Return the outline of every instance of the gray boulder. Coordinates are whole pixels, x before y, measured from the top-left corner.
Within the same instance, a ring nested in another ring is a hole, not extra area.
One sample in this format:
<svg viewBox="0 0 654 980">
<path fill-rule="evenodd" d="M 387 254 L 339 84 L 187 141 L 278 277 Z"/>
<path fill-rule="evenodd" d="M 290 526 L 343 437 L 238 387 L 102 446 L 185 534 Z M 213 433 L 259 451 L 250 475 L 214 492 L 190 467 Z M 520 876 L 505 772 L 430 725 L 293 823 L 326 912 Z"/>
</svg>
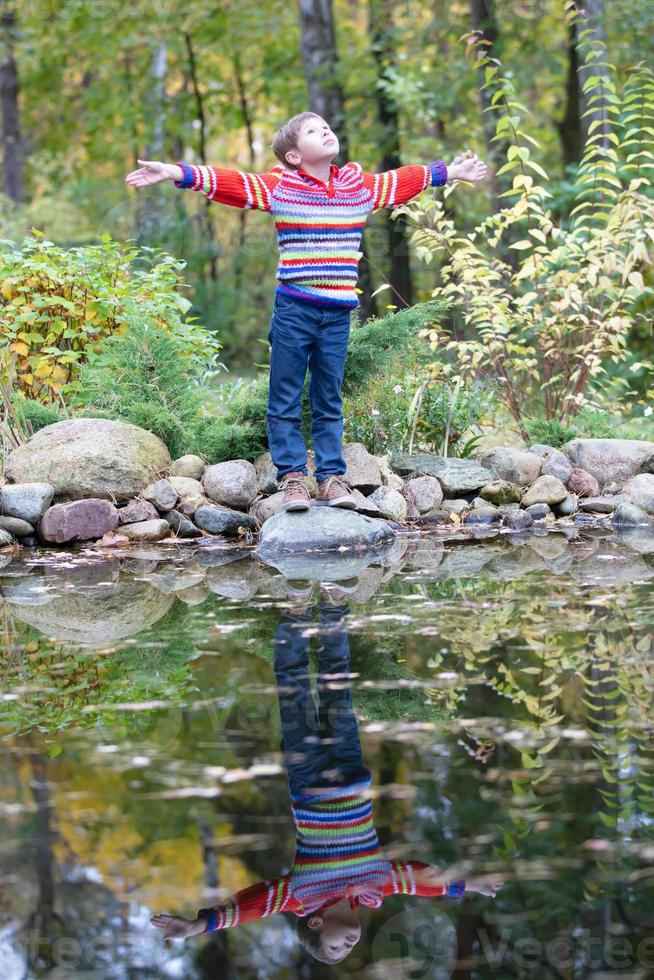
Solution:
<svg viewBox="0 0 654 980">
<path fill-rule="evenodd" d="M 402 475 L 433 475 L 439 480 L 445 497 L 455 498 L 462 494 L 478 490 L 491 479 L 493 473 L 475 460 L 444 457 L 429 453 L 421 453 L 409 454 L 405 453 L 392 456 L 391 464 L 396 471 Z"/>
<path fill-rule="evenodd" d="M 610 481 L 624 481 L 637 474 L 641 465 L 654 450 L 654 443 L 636 440 L 616 439 L 591 439 L 577 438 L 569 442 L 562 448 L 575 467 L 581 467 L 597 479 L 601 487 Z"/>
<path fill-rule="evenodd" d="M 169 476 L 167 479 L 168 484 L 175 490 L 179 497 L 189 496 L 193 495 L 202 494 L 203 490 L 201 481 L 193 478 L 177 476 Z"/>
<path fill-rule="evenodd" d="M 249 512 L 261 526 L 266 521 L 276 514 L 282 511 L 282 507 L 284 495 L 284 491 L 279 491 L 275 493 L 257 500 L 251 507 Z"/>
<path fill-rule="evenodd" d="M 382 485 L 382 478 L 379 463 L 376 457 L 370 454 L 362 443 L 348 443 L 343 448 L 343 457 L 346 461 L 347 467 L 342 479 L 350 488 L 356 488 L 366 496 Z"/>
<path fill-rule="evenodd" d="M 529 505 L 525 508 L 525 512 L 531 515 L 534 520 L 542 520 L 550 514 L 552 513 L 550 506 L 545 502 L 540 502 Z"/>
<path fill-rule="evenodd" d="M 389 486 L 393 489 L 402 490 L 405 483 L 404 479 L 392 470 L 389 460 L 386 456 L 377 456 L 376 458 L 379 468 L 382 480 L 382 485 Z"/>
<path fill-rule="evenodd" d="M 54 488 L 50 483 L 33 482 L 15 484 L 5 484 L 0 489 L 0 513 L 6 516 L 20 519 L 33 525 L 37 524 L 43 514 L 51 504 L 54 496 Z"/>
<path fill-rule="evenodd" d="M 641 473 L 631 478 L 624 486 L 624 493 L 628 498 L 630 502 L 648 513 L 654 513 L 654 474 L 648 473 Z"/>
<path fill-rule="evenodd" d="M 208 466 L 204 472 L 202 482 L 205 494 L 213 501 L 229 507 L 247 509 L 252 503 L 257 495 L 257 477 L 255 468 L 252 463 L 244 459 L 235 459 Z"/>
<path fill-rule="evenodd" d="M 564 500 L 568 496 L 568 491 L 560 479 L 551 475 L 543 475 L 538 477 L 531 487 L 524 494 L 521 502 L 523 507 L 527 507 L 533 504 L 540 503 L 546 503 L 550 505 L 556 504 Z"/>
<path fill-rule="evenodd" d="M 306 552 L 343 551 L 344 555 L 353 550 L 376 548 L 392 540 L 396 533 L 387 523 L 343 508 L 329 507 L 312 507 L 308 511 L 282 512 L 267 520 L 261 529 L 255 553 L 264 561 L 285 555 Z"/>
<path fill-rule="evenodd" d="M 579 510 L 586 512 L 611 513 L 622 503 L 628 503 L 629 499 L 626 494 L 609 496 L 607 495 L 601 495 L 594 497 L 581 498 L 579 501 Z"/>
<path fill-rule="evenodd" d="M 54 489 L 55 500 L 60 501 L 88 498 L 129 499 L 141 492 L 159 472 L 170 465 L 170 456 L 164 443 L 152 433 L 135 425 L 106 419 L 78 418 L 51 424 L 38 431 L 28 441 L 11 452 L 7 458 L 6 475 L 14 483 L 41 482 L 50 484 Z"/>
<path fill-rule="evenodd" d="M 115 529 L 118 524 L 118 511 L 108 500 L 101 498 L 87 498 L 87 499 L 54 505 L 45 512 L 37 527 L 37 537 L 44 543 L 62 543 L 95 539 L 99 539 L 106 533 Z"/>
<path fill-rule="evenodd" d="M 208 533 L 229 536 L 234 536 L 238 535 L 240 527 L 250 530 L 256 530 L 256 521 L 251 515 L 214 505 L 200 507 L 195 511 L 194 520 L 196 525 Z"/>
<path fill-rule="evenodd" d="M 4 529 L 0 528 L 0 547 L 4 547 L 13 543 L 13 538 L 9 531 Z"/>
<path fill-rule="evenodd" d="M 499 446 L 486 451 L 480 454 L 479 459 L 481 465 L 488 469 L 497 477 L 506 481 L 523 486 L 531 485 L 540 475 L 543 459 L 536 454 L 526 450 L 510 446 Z"/>
<path fill-rule="evenodd" d="M 522 489 L 520 485 L 501 479 L 496 479 L 490 481 L 484 485 L 480 491 L 479 496 L 490 503 L 497 506 L 509 503 L 520 503 L 522 496 Z"/>
<path fill-rule="evenodd" d="M 573 470 L 573 465 L 565 454 L 556 448 L 548 447 L 542 458 L 541 475 L 550 475 L 559 479 L 562 483 L 566 484 L 570 477 Z"/>
<path fill-rule="evenodd" d="M 6 531 L 14 537 L 19 538 L 34 534 L 35 529 L 30 523 L 19 518 L 7 516 L 0 516 L 0 529 Z"/>
<path fill-rule="evenodd" d="M 523 530 L 532 526 L 535 520 L 530 513 L 520 509 L 502 513 L 502 518 L 504 526 L 512 530 Z"/>
<path fill-rule="evenodd" d="M 193 454 L 187 454 L 173 461 L 170 467 L 170 472 L 172 476 L 183 478 L 188 478 L 200 481 L 207 464 L 198 456 Z"/>
<path fill-rule="evenodd" d="M 419 513 L 422 514 L 428 511 L 439 507 L 443 500 L 443 491 L 439 480 L 435 477 L 427 475 L 415 477 L 407 481 L 404 487 L 404 493 L 411 496 Z"/>
<path fill-rule="evenodd" d="M 397 490 L 395 490 L 388 486 L 380 486 L 370 494 L 368 499 L 378 507 L 382 516 L 400 522 L 406 521 L 408 514 L 408 508 L 407 501 L 403 495 Z"/>
<path fill-rule="evenodd" d="M 582 468 L 575 467 L 566 483 L 567 489 L 579 497 L 597 496 L 600 491 L 600 486 L 598 480 L 593 476 Z"/>
<path fill-rule="evenodd" d="M 277 480 L 277 467 L 273 464 L 270 452 L 265 452 L 255 459 L 254 463 L 258 493 L 274 495 L 278 490 Z"/>
<path fill-rule="evenodd" d="M 137 498 L 128 502 L 127 505 L 118 510 L 119 522 L 122 524 L 137 523 L 151 520 L 155 520 L 159 518 L 159 514 L 155 506 L 150 502 L 141 498 Z"/>
<path fill-rule="evenodd" d="M 146 500 L 152 503 L 158 511 L 167 511 L 172 509 L 178 501 L 178 493 L 167 479 L 162 479 L 148 485 L 142 492 L 141 496 Z"/>
<path fill-rule="evenodd" d="M 120 533 L 126 536 L 131 541 L 157 541 L 165 539 L 171 535 L 171 527 L 165 519 L 159 518 L 158 519 L 129 524 L 122 526 Z"/>
<path fill-rule="evenodd" d="M 174 509 L 162 515 L 170 527 L 175 533 L 179 537 L 186 539 L 196 538 L 202 536 L 202 531 L 191 521 L 176 509 Z"/>
</svg>

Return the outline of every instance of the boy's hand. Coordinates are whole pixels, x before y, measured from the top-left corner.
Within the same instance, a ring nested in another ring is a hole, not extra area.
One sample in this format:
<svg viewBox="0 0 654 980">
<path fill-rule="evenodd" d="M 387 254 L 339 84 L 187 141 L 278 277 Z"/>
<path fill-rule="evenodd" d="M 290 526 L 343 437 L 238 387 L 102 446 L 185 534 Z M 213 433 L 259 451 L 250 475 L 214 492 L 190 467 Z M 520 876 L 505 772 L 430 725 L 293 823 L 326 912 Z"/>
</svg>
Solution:
<svg viewBox="0 0 654 980">
<path fill-rule="evenodd" d="M 485 896 L 495 897 L 496 892 L 500 890 L 504 883 L 504 879 L 500 875 L 494 874 L 482 876 L 471 879 L 466 879 L 466 892 L 472 891 Z"/>
<path fill-rule="evenodd" d="M 458 154 L 451 163 L 447 165 L 448 173 L 448 179 L 453 180 L 457 179 L 475 182 L 483 180 L 487 177 L 488 171 L 487 166 L 471 151 L 467 151 L 463 154 Z"/>
<path fill-rule="evenodd" d="M 151 923 L 158 928 L 162 930 L 166 939 L 173 938 L 185 938 L 189 936 L 196 935 L 204 932 L 206 927 L 206 919 L 187 920 L 183 918 L 165 914 L 160 914 L 155 916 L 151 919 Z"/>
<path fill-rule="evenodd" d="M 140 186 L 153 185 L 168 180 L 180 181 L 183 177 L 182 168 L 175 164 L 168 164 L 156 161 L 148 161 L 137 159 L 137 161 L 142 167 L 129 173 L 125 178 L 125 182 L 132 186 Z"/>
</svg>

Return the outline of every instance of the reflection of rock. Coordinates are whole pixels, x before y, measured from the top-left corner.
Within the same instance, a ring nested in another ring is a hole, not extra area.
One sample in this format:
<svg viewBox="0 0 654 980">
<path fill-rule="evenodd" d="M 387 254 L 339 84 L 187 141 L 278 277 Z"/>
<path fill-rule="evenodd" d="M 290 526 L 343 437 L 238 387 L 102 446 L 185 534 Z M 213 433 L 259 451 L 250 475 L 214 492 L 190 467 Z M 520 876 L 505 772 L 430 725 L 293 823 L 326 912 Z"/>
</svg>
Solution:
<svg viewBox="0 0 654 980">
<path fill-rule="evenodd" d="M 325 506 L 313 507 L 306 511 L 283 512 L 273 516 L 262 527 L 255 553 L 265 561 L 284 555 L 341 550 L 343 557 L 349 552 L 378 547 L 391 540 L 395 533 L 386 523 L 342 508 Z"/>
<path fill-rule="evenodd" d="M 141 491 L 158 471 L 170 464 L 170 456 L 163 442 L 149 431 L 128 423 L 98 418 L 78 418 L 55 423 L 42 428 L 25 443 L 10 453 L 7 461 L 6 474 L 9 479 L 17 483 L 37 481 L 49 483 L 55 488 L 55 499 L 60 501 L 90 497 L 114 498 L 118 500 L 129 499 Z"/>
<path fill-rule="evenodd" d="M 247 599 L 253 596 L 258 590 L 261 583 L 261 568 L 254 562 L 247 558 L 242 561 L 232 563 L 227 565 L 210 567 L 206 572 L 206 585 L 211 592 L 227 598 L 240 599 Z"/>
<path fill-rule="evenodd" d="M 654 528 L 650 527 L 643 527 L 639 528 L 631 528 L 619 532 L 618 540 L 621 544 L 625 544 L 634 551 L 640 554 L 647 555 L 654 555 Z"/>
<path fill-rule="evenodd" d="M 616 535 L 615 540 L 608 538 L 600 540 L 596 553 L 592 556 L 592 561 L 586 561 L 581 564 L 575 563 L 570 569 L 568 574 L 581 584 L 601 584 L 612 588 L 618 586 L 639 581 L 650 581 L 654 576 L 654 568 L 644 560 L 640 560 L 634 555 L 630 554 L 627 561 L 624 550 L 620 546 L 620 535 Z"/>
<path fill-rule="evenodd" d="M 262 561 L 278 570 L 286 579 L 305 579 L 315 581 L 340 581 L 358 576 L 372 564 L 385 564 L 393 549 L 392 544 L 365 551 L 359 554 L 332 552 L 299 553 L 295 555 L 282 555 L 271 558 L 259 556 Z"/>
<path fill-rule="evenodd" d="M 65 640 L 102 646 L 115 640 L 134 635 L 156 622 L 167 612 L 174 600 L 174 595 L 165 595 L 145 582 L 123 579 L 105 586 L 99 585 L 51 596 L 47 604 L 38 606 L 16 605 L 10 601 L 13 614 L 16 618 L 26 622 L 54 640 Z"/>
</svg>

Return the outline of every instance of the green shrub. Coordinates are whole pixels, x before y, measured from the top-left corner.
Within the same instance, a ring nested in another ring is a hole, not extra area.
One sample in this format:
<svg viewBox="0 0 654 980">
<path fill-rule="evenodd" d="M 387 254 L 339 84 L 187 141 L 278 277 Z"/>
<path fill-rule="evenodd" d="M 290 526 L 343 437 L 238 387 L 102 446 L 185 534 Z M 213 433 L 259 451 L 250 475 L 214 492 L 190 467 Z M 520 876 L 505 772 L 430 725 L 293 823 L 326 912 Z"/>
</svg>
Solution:
<svg viewBox="0 0 654 980">
<path fill-rule="evenodd" d="M 16 355 L 15 389 L 29 398 L 46 402 L 56 401 L 66 386 L 75 380 L 88 355 L 109 337 L 131 332 L 140 321 L 172 334 L 180 341 L 179 356 L 182 362 L 191 361 L 206 374 L 217 369 L 217 357 L 221 347 L 215 336 L 196 325 L 193 318 L 183 319 L 192 304 L 179 291 L 183 285 L 179 273 L 186 263 L 158 250 L 111 241 L 108 235 L 102 236 L 102 245 L 64 249 L 45 239 L 42 233 L 33 228 L 34 238 L 26 237 L 21 245 L 5 239 L 0 242 L 0 349 Z M 0 382 L 8 379 L 0 373 Z"/>
<path fill-rule="evenodd" d="M 629 422 L 621 419 L 618 414 L 590 406 L 583 406 L 572 421 L 564 424 L 556 420 L 525 419 L 525 427 L 531 443 L 536 442 L 559 448 L 571 439 L 578 438 L 640 438 L 637 432 L 633 432 Z"/>
<path fill-rule="evenodd" d="M 78 379 L 64 389 L 75 415 L 83 416 L 107 417 L 142 426 L 161 438 L 173 457 L 189 451 L 189 445 L 194 444 L 196 428 L 203 407 L 201 359 L 184 357 L 186 349 L 185 340 L 148 323 L 147 318 L 134 315 L 129 333 L 116 334 L 104 339 L 98 351 L 90 354 L 87 363 L 81 367 Z"/>
<path fill-rule="evenodd" d="M 485 84 L 492 92 L 497 138 L 507 146 L 506 161 L 495 176 L 512 173 L 512 186 L 499 196 L 512 200 L 469 233 L 462 233 L 453 220 L 446 198 L 457 190 L 457 180 L 444 190 L 444 200 L 413 201 L 394 209 L 417 226 L 412 236 L 418 256 L 428 263 L 443 255 L 439 284 L 433 295 L 456 305 L 457 332 L 442 324 L 426 331 L 436 355 L 455 358 L 455 373 L 469 379 L 491 376 L 500 381 L 503 407 L 512 416 L 525 440 L 528 436 L 525 419 L 536 416 L 569 424 L 583 406 L 601 400 L 611 373 L 652 372 L 654 363 L 636 356 L 628 344 L 635 328 L 650 329 L 652 288 L 644 281 L 652 266 L 651 244 L 654 239 L 653 157 L 654 71 L 644 61 L 629 68 L 621 87 L 606 57 L 605 45 L 587 29 L 580 49 L 588 48 L 586 65 L 600 58 L 607 67 L 597 91 L 598 76 L 591 71 L 583 87 L 591 105 L 599 99 L 606 114 L 602 128 L 591 123 L 576 177 L 572 210 L 558 218 L 546 204 L 552 197 L 550 177 L 530 155 L 538 142 L 522 129 L 522 107 L 497 58 L 489 57 L 474 31 L 460 38 L 478 58 L 474 66 L 485 72 Z M 501 253 L 513 248 L 518 258 L 510 264 Z M 580 14 L 572 8 L 565 13 L 569 22 Z"/>
</svg>

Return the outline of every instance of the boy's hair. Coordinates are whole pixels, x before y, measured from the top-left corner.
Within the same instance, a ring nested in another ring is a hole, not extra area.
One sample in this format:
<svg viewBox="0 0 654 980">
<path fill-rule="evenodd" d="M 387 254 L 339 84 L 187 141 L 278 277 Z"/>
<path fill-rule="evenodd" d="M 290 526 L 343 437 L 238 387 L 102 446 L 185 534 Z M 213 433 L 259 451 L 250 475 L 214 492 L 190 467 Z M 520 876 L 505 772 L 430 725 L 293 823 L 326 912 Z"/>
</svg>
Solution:
<svg viewBox="0 0 654 980">
<path fill-rule="evenodd" d="M 298 169 L 295 165 L 289 162 L 285 158 L 285 154 L 289 151 L 297 148 L 297 142 L 302 125 L 307 118 L 322 118 L 317 113 L 308 111 L 297 114 L 290 118 L 275 134 L 272 144 L 272 148 L 275 155 L 286 167 L 293 169 Z"/>
<path fill-rule="evenodd" d="M 301 946 L 311 954 L 318 961 L 328 964 L 333 964 L 341 961 L 329 957 L 322 946 L 321 932 L 313 930 L 308 926 L 308 920 L 317 913 L 314 912 L 302 917 L 297 917 L 295 924 L 296 935 Z"/>
</svg>

